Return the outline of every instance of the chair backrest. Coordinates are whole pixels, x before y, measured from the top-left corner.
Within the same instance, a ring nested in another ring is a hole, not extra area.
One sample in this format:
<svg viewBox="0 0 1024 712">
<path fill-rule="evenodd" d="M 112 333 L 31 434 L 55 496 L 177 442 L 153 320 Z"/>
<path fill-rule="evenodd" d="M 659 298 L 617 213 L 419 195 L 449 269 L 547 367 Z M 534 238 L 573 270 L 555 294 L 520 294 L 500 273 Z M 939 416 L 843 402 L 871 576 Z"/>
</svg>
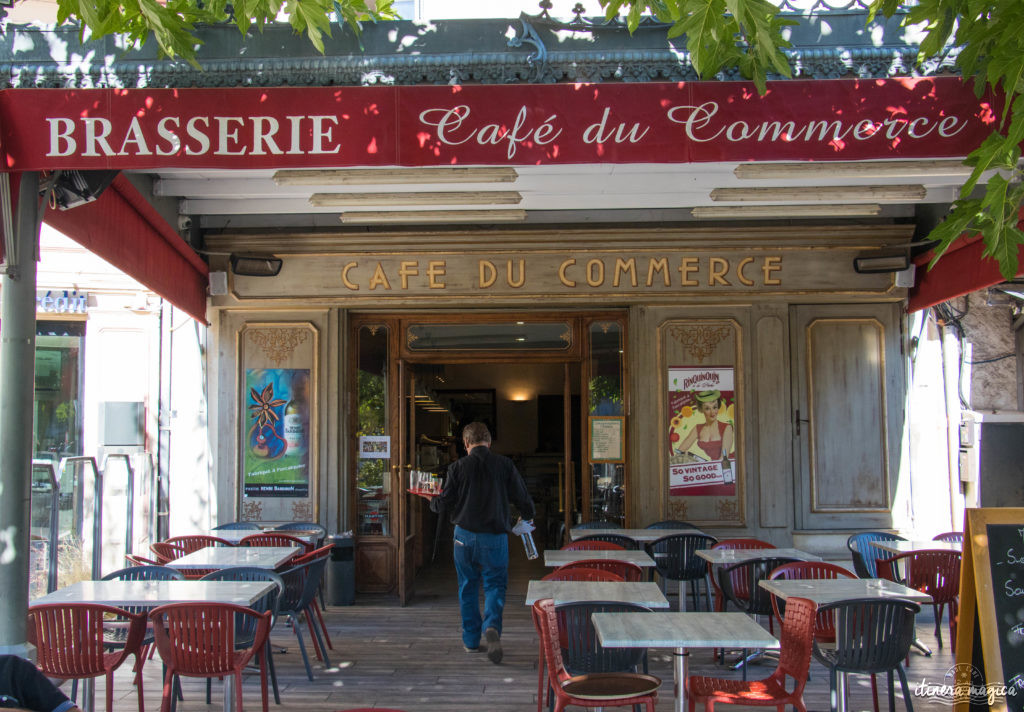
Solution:
<svg viewBox="0 0 1024 712">
<path fill-rule="evenodd" d="M 886 672 L 897 668 L 908 653 L 915 638 L 915 616 L 920 610 L 920 605 L 904 599 L 890 598 L 864 598 L 843 600 L 821 605 L 818 609 L 819 614 L 834 614 L 836 635 L 834 649 L 823 650 L 814 642 L 815 656 L 827 660 L 839 671 L 870 673 Z"/>
<path fill-rule="evenodd" d="M 643 569 L 639 566 L 630 562 L 607 559 L 581 559 L 565 566 L 580 567 L 584 567 L 590 569 L 597 569 L 611 573 L 620 577 L 625 581 L 639 582 L 645 580 L 645 575 Z"/>
<path fill-rule="evenodd" d="M 625 547 L 615 543 L 597 540 L 577 540 L 561 547 L 561 550 L 571 551 L 592 550 L 625 550 Z"/>
<path fill-rule="evenodd" d="M 558 621 L 553 600 L 549 598 L 536 601 L 531 610 L 535 627 L 538 633 L 546 664 L 550 686 L 554 689 L 560 689 L 562 681 L 570 678 L 570 674 L 566 671 L 559 641 Z"/>
<path fill-rule="evenodd" d="M 887 532 L 872 531 L 856 533 L 850 536 L 847 541 L 847 546 L 850 551 L 855 571 L 860 578 L 878 578 L 876 563 L 878 559 L 890 557 L 891 553 L 874 546 L 874 542 L 885 541 L 905 541 L 903 537 Z"/>
<path fill-rule="evenodd" d="M 238 642 L 243 637 L 235 622 L 247 618 L 256 619 L 251 628 L 255 631 L 249 649 L 251 654 L 261 649 L 269 634 L 271 613 L 267 612 L 259 613 L 249 607 L 217 602 L 187 602 L 168 604 L 155 608 L 150 612 L 157 649 L 163 661 L 179 673 L 212 676 L 232 673 L 244 662 L 237 656 Z"/>
<path fill-rule="evenodd" d="M 961 553 L 947 550 L 920 550 L 899 554 L 876 562 L 880 576 L 894 581 L 898 579 L 898 570 L 901 563 L 908 576 L 903 582 L 907 586 L 931 596 L 934 604 L 947 603 L 954 600 L 959 594 L 961 559 Z"/>
<path fill-rule="evenodd" d="M 184 576 L 181 571 L 169 567 L 157 565 L 146 565 L 142 566 L 134 566 L 120 569 L 103 576 L 101 580 L 144 581 L 153 581 L 184 580 Z"/>
<path fill-rule="evenodd" d="M 86 603 L 59 603 L 30 606 L 28 612 L 27 640 L 36 647 L 38 668 L 48 676 L 63 679 L 73 679 L 99 676 L 119 666 L 128 655 L 137 654 L 146 632 L 146 617 L 117 607 Z M 123 647 L 115 654 L 109 653 L 104 634 L 107 627 L 113 624 L 122 625 L 127 621 L 128 628 Z"/>
<path fill-rule="evenodd" d="M 644 648 L 606 648 L 601 645 L 591 620 L 592 613 L 601 612 L 650 612 L 649 608 L 638 604 L 619 602 L 599 602 L 590 601 L 563 604 L 555 606 L 564 666 L 571 675 L 594 673 L 631 671 L 643 662 Z"/>
<path fill-rule="evenodd" d="M 285 591 L 285 583 L 280 575 L 268 569 L 253 567 L 229 567 L 209 573 L 199 580 L 211 581 L 271 582 L 275 584 L 274 588 L 248 606 L 258 612 L 271 611 L 271 627 L 278 616 L 280 595 Z M 236 622 L 236 626 L 241 625 L 241 629 L 248 634 L 255 631 L 246 629 L 247 624 L 255 625 L 255 620 L 247 618 Z"/>
<path fill-rule="evenodd" d="M 238 546 L 247 547 L 288 547 L 295 546 L 300 548 L 303 554 L 309 553 L 315 548 L 314 545 L 299 538 L 282 532 L 262 532 L 245 536 L 239 541 Z"/>
<path fill-rule="evenodd" d="M 646 552 L 653 558 L 658 571 L 664 578 L 680 581 L 690 581 L 703 578 L 708 572 L 708 562 L 695 554 L 696 550 L 711 549 L 718 539 L 701 533 L 672 533 L 647 543 L 645 547 Z"/>
<path fill-rule="evenodd" d="M 840 566 L 826 562 L 795 561 L 780 566 L 771 571 L 767 578 L 774 580 L 779 579 L 787 580 L 804 579 L 822 579 L 857 578 L 855 574 Z M 834 639 L 833 615 L 822 615 L 816 617 L 814 628 L 815 637 L 821 641 Z M 788 611 L 788 601 L 783 601 L 777 596 L 771 596 L 773 611 L 778 620 L 783 621 Z"/>
<path fill-rule="evenodd" d="M 186 535 L 173 537 L 169 537 L 165 542 L 183 548 L 188 554 L 208 547 L 219 546 L 233 547 L 234 543 L 225 539 L 209 535 L 194 534 L 196 535 Z"/>
<path fill-rule="evenodd" d="M 754 538 L 729 538 L 720 540 L 711 548 L 716 549 L 773 549 L 777 546 L 768 542 Z"/>
<path fill-rule="evenodd" d="M 236 522 L 225 523 L 212 528 L 215 530 L 248 530 L 259 531 L 261 528 L 256 523 L 244 521 L 234 521 Z"/>
<path fill-rule="evenodd" d="M 292 565 L 296 565 L 306 563 L 315 559 L 329 557 L 333 548 L 333 544 L 328 544 L 326 545 L 295 557 L 292 561 Z"/>
<path fill-rule="evenodd" d="M 620 529 L 623 527 L 618 522 L 610 521 L 589 521 L 591 522 L 586 522 L 575 525 L 573 528 L 578 529 Z"/>
<path fill-rule="evenodd" d="M 585 542 L 605 542 L 615 544 L 626 550 L 637 550 L 640 548 L 636 540 L 624 535 L 607 533 L 601 534 L 592 534 L 577 538 L 574 543 Z"/>
<path fill-rule="evenodd" d="M 309 607 L 318 590 L 327 562 L 327 557 L 321 557 L 299 565 L 294 566 L 284 571 L 280 575 L 284 584 L 284 591 L 279 600 L 279 611 L 281 615 L 295 615 Z"/>
<path fill-rule="evenodd" d="M 964 537 L 964 532 L 952 531 L 950 532 L 941 533 L 933 537 L 933 541 L 938 541 L 952 543 L 963 543 Z"/>
<path fill-rule="evenodd" d="M 780 660 L 774 676 L 793 678 L 792 687 L 781 680 L 783 689 L 792 689 L 794 697 L 801 695 L 808 678 L 809 669 L 815 636 L 817 606 L 812 600 L 799 597 L 792 597 L 787 600 L 787 613 L 780 636 Z"/>
<path fill-rule="evenodd" d="M 578 566 L 574 563 L 557 568 L 552 572 L 542 577 L 542 581 L 604 581 L 621 582 L 625 580 L 623 577 L 610 571 L 589 567 Z"/>
<path fill-rule="evenodd" d="M 644 528 L 649 529 L 700 529 L 697 526 L 687 522 L 679 520 L 662 520 L 648 525 Z"/>
<path fill-rule="evenodd" d="M 165 541 L 163 542 L 156 542 L 151 544 L 150 548 L 157 558 L 157 562 L 162 565 L 181 557 L 189 553 L 184 546 Z"/>
<path fill-rule="evenodd" d="M 752 615 L 773 614 L 772 597 L 758 582 L 769 577 L 770 572 L 783 565 L 796 560 L 783 557 L 761 557 L 722 567 L 718 570 L 719 585 L 728 600 L 743 611 Z M 734 580 L 742 583 L 742 587 L 734 585 Z"/>
<path fill-rule="evenodd" d="M 151 566 L 160 565 L 158 561 L 135 554 L 126 554 L 125 559 L 132 567 L 141 566 Z"/>
<path fill-rule="evenodd" d="M 288 522 L 275 527 L 275 531 L 318 531 L 317 541 L 313 544 L 317 547 L 322 546 L 328 533 L 326 527 L 315 522 L 301 522 Z"/>
</svg>

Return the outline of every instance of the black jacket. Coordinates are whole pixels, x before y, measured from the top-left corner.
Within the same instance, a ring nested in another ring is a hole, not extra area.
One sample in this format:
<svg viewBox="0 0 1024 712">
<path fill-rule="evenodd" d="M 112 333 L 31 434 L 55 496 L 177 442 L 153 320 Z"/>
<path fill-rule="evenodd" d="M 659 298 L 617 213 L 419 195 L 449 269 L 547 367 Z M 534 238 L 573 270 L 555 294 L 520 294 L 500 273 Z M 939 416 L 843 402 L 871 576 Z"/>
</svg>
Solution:
<svg viewBox="0 0 1024 712">
<path fill-rule="evenodd" d="M 510 530 L 510 503 L 515 505 L 524 519 L 532 520 L 535 513 L 534 505 L 528 493 L 522 477 L 509 458 L 491 452 L 489 447 L 480 445 L 473 448 L 468 454 L 449 466 L 446 482 L 440 496 L 431 501 L 431 509 L 436 512 L 447 511 L 453 523 L 465 529 L 478 533 L 503 533 Z"/>
</svg>

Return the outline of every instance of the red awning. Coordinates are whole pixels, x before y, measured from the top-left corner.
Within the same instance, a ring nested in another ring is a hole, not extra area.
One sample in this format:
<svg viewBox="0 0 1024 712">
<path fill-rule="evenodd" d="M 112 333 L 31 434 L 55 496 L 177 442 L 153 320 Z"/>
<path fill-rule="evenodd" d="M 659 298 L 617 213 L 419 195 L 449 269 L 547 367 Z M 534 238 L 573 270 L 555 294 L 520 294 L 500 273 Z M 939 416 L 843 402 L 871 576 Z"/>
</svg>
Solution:
<svg viewBox="0 0 1024 712">
<path fill-rule="evenodd" d="M 914 312 L 1005 281 L 999 270 L 999 266 L 996 260 L 981 256 L 985 245 L 979 236 L 960 238 L 931 270 L 925 269 L 933 256 L 930 252 L 915 260 L 920 271 L 915 287 L 909 291 L 907 311 Z M 1018 250 L 1018 263 L 1024 268 L 1024 244 Z M 1017 276 L 1024 275 L 1023 269 Z"/>
<path fill-rule="evenodd" d="M 123 175 L 118 175 L 110 186 L 95 201 L 67 210 L 47 209 L 44 214 L 45 222 L 90 250 L 204 324 L 205 324 L 209 268 Z"/>
</svg>

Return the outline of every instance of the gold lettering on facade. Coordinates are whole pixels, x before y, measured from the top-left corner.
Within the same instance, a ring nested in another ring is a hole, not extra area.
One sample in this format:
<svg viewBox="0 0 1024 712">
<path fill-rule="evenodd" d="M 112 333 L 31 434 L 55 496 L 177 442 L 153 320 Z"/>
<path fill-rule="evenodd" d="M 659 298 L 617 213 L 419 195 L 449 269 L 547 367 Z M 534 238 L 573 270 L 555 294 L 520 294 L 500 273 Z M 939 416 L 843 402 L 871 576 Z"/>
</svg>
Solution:
<svg viewBox="0 0 1024 712">
<path fill-rule="evenodd" d="M 697 271 L 699 267 L 697 257 L 685 257 L 680 260 L 680 265 L 679 269 L 681 281 L 681 286 L 698 286 L 699 282 L 695 279 L 689 277 L 690 274 Z"/>
<path fill-rule="evenodd" d="M 495 265 L 491 262 L 487 260 L 479 260 L 479 288 L 486 288 L 490 287 L 495 283 L 497 276 L 497 271 Z"/>
<path fill-rule="evenodd" d="M 417 261 L 402 261 L 400 264 L 399 273 L 403 290 L 409 289 L 408 280 L 409 276 L 417 276 L 419 273 Z"/>
<path fill-rule="evenodd" d="M 745 276 L 743 271 L 745 266 L 754 262 L 754 258 L 748 257 L 741 260 L 738 265 L 736 273 L 738 281 L 745 286 L 754 286 L 754 282 Z"/>
<path fill-rule="evenodd" d="M 507 279 L 509 287 L 520 288 L 525 284 L 526 278 L 525 259 L 519 259 L 519 277 L 517 281 L 513 275 L 513 260 L 508 260 L 507 265 Z"/>
<path fill-rule="evenodd" d="M 566 276 L 566 269 L 575 265 L 577 260 L 570 258 L 562 262 L 559 267 L 558 272 L 560 282 L 566 287 L 575 288 L 577 283 Z"/>
<path fill-rule="evenodd" d="M 636 261 L 634 257 L 624 261 L 622 258 L 617 258 L 616 261 L 613 282 L 614 287 L 620 287 L 620 276 L 626 273 L 630 275 L 630 286 L 637 287 Z"/>
<path fill-rule="evenodd" d="M 663 276 L 664 286 L 669 287 L 671 284 L 667 257 L 661 259 L 650 258 L 648 267 L 648 271 L 646 283 L 647 288 L 653 286 L 655 272 L 661 272 Z"/>
<path fill-rule="evenodd" d="M 709 265 L 708 286 L 714 286 L 718 283 L 724 286 L 732 286 L 725 278 L 730 266 L 728 260 L 716 257 L 712 257 L 709 261 Z"/>
<path fill-rule="evenodd" d="M 426 273 L 428 277 L 429 289 L 444 289 L 447 284 L 443 281 L 438 281 L 437 277 L 442 277 L 446 276 L 446 262 L 442 260 L 440 261 L 429 261 Z"/>
<path fill-rule="evenodd" d="M 604 282 L 604 264 L 602 260 L 598 259 L 592 259 L 588 261 L 586 269 L 586 280 L 589 286 L 594 287 L 602 286 Z"/>
<path fill-rule="evenodd" d="M 383 286 L 384 289 L 390 290 L 391 287 L 381 263 L 378 261 L 374 274 L 369 283 L 369 289 L 374 290 L 379 286 Z"/>
<path fill-rule="evenodd" d="M 781 280 L 769 276 L 774 272 L 781 270 L 781 266 L 782 256 L 772 256 L 770 257 L 765 257 L 763 262 L 762 269 L 764 277 L 764 284 L 774 286 L 781 285 Z"/>
<path fill-rule="evenodd" d="M 355 291 L 359 290 L 359 286 L 349 280 L 348 274 L 351 269 L 358 266 L 358 262 L 349 262 L 344 265 L 341 271 L 341 279 L 343 284 L 347 289 Z"/>
</svg>

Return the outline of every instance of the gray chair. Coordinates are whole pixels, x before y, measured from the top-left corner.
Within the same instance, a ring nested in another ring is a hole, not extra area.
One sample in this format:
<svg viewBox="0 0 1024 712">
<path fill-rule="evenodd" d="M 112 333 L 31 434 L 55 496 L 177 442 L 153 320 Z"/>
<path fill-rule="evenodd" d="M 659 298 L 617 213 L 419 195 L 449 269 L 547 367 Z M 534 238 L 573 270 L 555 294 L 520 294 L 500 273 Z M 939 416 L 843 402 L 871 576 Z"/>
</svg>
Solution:
<svg viewBox="0 0 1024 712">
<path fill-rule="evenodd" d="M 261 528 L 256 524 L 252 522 L 240 521 L 232 522 L 213 527 L 213 530 L 250 530 L 259 531 Z"/>
</svg>

